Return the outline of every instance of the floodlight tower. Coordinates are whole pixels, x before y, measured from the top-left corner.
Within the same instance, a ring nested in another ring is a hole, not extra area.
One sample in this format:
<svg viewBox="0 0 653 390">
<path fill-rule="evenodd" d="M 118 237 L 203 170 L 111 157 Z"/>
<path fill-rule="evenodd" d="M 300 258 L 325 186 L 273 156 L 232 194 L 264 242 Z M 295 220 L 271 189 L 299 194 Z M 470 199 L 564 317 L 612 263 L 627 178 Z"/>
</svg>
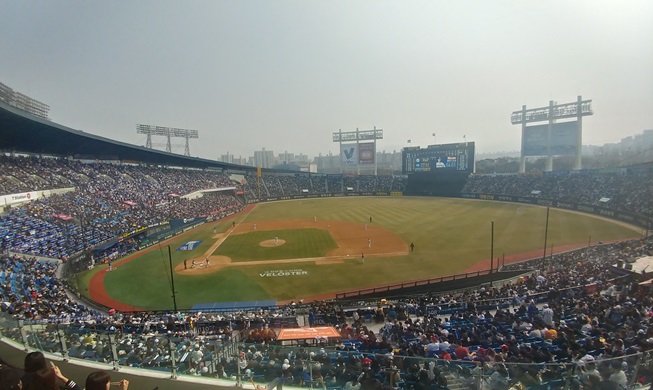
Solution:
<svg viewBox="0 0 653 390">
<path fill-rule="evenodd" d="M 342 132 L 342 130 L 333 134 L 333 142 L 339 142 L 341 161 L 341 173 L 344 173 L 344 166 L 356 166 L 358 175 L 362 164 L 364 166 L 374 164 L 374 175 L 377 175 L 378 169 L 376 155 L 376 144 L 378 139 L 383 139 L 383 129 L 377 129 L 375 125 L 372 130 L 359 130 L 357 127 L 356 131 Z M 348 142 L 345 144 L 342 142 Z"/>
<path fill-rule="evenodd" d="M 582 96 L 578 96 L 576 102 L 557 104 L 553 101 L 548 102 L 550 106 L 528 109 L 523 105 L 522 110 L 511 112 L 511 124 L 521 124 L 521 152 L 519 173 L 524 173 L 526 166 L 526 158 L 530 156 L 547 156 L 547 161 L 545 171 L 553 171 L 553 155 L 569 155 L 574 156 L 574 170 L 582 170 L 582 131 L 583 117 L 593 115 L 592 100 L 583 100 Z M 544 125 L 526 126 L 534 122 L 548 122 Z M 575 119 L 571 121 L 558 123 L 559 119 Z"/>
<path fill-rule="evenodd" d="M 172 152 L 171 137 L 185 138 L 185 151 L 183 155 L 190 156 L 189 143 L 189 139 L 199 139 L 197 130 L 182 129 L 158 126 L 138 124 L 136 126 L 138 134 L 147 134 L 146 147 L 152 149 L 152 143 L 151 136 L 154 135 L 167 137 L 166 152 Z"/>
</svg>

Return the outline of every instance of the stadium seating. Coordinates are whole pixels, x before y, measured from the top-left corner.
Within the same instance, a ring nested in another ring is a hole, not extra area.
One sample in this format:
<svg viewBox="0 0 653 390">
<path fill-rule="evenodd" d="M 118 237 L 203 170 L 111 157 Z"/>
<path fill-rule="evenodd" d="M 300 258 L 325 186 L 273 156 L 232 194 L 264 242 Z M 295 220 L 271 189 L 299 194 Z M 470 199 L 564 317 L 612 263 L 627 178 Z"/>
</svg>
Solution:
<svg viewBox="0 0 653 390">
<path fill-rule="evenodd" d="M 211 191 L 194 200 L 181 200 L 179 195 L 226 187 L 243 188 L 246 202 L 295 195 L 337 193 L 402 191 L 406 178 L 390 176 L 357 176 L 265 173 L 259 178 L 252 172 L 245 174 L 246 184 L 231 182 L 228 173 L 115 164 L 90 164 L 66 160 L 4 157 L 1 161 L 0 188 L 3 194 L 69 187 L 77 189 L 12 208 L 0 217 L 0 235 L 2 247 L 28 256 L 0 254 L 0 325 L 4 336 L 41 350 L 83 360 L 166 371 L 175 370 L 182 374 L 234 379 L 240 374 L 262 384 L 280 377 L 286 385 L 349 390 L 389 387 L 406 389 L 501 388 L 519 383 L 530 389 L 573 387 L 597 383 L 614 388 L 625 378 L 628 383 L 651 383 L 653 376 L 653 296 L 649 286 L 641 286 L 630 276 L 611 272 L 612 264 L 625 257 L 639 257 L 653 254 L 653 240 L 633 240 L 603 245 L 510 265 L 504 269 L 522 269 L 528 276 L 499 286 L 486 286 L 460 291 L 397 298 L 387 302 L 315 302 L 266 310 L 219 313 L 103 313 L 80 303 L 56 276 L 60 261 L 38 260 L 32 256 L 63 259 L 141 227 L 177 218 L 216 217 L 242 208 L 245 204 L 232 192 Z M 595 205 L 602 198 L 609 198 L 609 208 L 650 215 L 651 174 L 645 173 L 620 174 L 586 173 L 573 175 L 507 176 L 474 176 L 469 179 L 464 192 L 544 197 Z M 299 317 L 297 310 L 311 312 L 307 318 L 336 326 L 342 338 L 337 341 L 319 340 L 299 346 L 275 345 L 266 324 L 281 316 Z M 126 240 L 97 253 L 101 257 L 120 256 L 136 249 L 135 241 Z"/>
</svg>

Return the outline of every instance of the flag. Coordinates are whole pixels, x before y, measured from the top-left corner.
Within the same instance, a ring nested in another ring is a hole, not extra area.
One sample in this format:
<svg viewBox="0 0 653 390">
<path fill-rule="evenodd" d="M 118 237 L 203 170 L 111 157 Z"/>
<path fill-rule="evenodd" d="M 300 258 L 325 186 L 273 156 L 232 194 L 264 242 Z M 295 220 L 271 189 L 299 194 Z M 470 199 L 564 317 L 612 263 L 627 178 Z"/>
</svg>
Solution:
<svg viewBox="0 0 653 390">
<path fill-rule="evenodd" d="M 408 142 L 406 143 L 409 143 L 410 145 L 411 141 L 410 139 L 406 141 Z"/>
</svg>

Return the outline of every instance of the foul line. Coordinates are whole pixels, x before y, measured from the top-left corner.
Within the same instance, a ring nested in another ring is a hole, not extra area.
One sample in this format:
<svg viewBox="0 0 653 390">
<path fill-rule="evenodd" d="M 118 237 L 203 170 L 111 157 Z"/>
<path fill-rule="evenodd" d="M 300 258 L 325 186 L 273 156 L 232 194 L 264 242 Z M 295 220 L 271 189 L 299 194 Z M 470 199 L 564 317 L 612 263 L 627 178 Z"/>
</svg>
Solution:
<svg viewBox="0 0 653 390">
<path fill-rule="evenodd" d="M 228 231 L 224 236 L 217 239 L 215 243 L 206 251 L 205 250 L 204 254 L 201 256 L 205 258 L 212 255 L 219 247 L 230 235 L 254 210 L 258 205 L 258 203 L 246 213 L 241 221 L 237 223 L 230 229 Z"/>
<path fill-rule="evenodd" d="M 255 265 L 278 264 L 288 263 L 311 262 L 316 262 L 320 260 L 328 260 L 339 259 L 345 260 L 349 259 L 354 260 L 361 259 L 357 256 L 339 255 L 335 256 L 314 257 L 308 258 L 283 259 L 271 260 L 244 261 L 227 263 L 222 266 L 244 266 Z M 376 257 L 386 257 L 407 255 L 410 253 L 406 251 L 407 252 L 395 252 L 381 253 L 365 255 L 365 259 Z"/>
</svg>

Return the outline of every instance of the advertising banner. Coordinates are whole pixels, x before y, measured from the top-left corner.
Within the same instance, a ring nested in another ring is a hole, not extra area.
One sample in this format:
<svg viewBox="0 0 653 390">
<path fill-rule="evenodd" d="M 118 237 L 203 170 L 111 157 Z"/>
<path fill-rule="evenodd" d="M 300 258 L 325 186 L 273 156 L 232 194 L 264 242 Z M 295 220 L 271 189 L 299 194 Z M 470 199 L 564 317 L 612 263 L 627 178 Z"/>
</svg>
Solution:
<svg viewBox="0 0 653 390">
<path fill-rule="evenodd" d="M 40 198 L 39 193 L 34 191 L 35 192 L 29 192 L 13 194 L 8 195 L 0 196 L 0 205 L 9 205 L 28 202 Z"/>
<path fill-rule="evenodd" d="M 364 164 L 375 164 L 375 143 L 360 143 L 358 152 L 359 158 L 359 164 L 363 165 Z"/>
<path fill-rule="evenodd" d="M 356 165 L 358 161 L 358 152 L 356 144 L 341 144 L 341 160 L 343 165 Z"/>
<path fill-rule="evenodd" d="M 311 328 L 302 328 L 286 329 L 282 329 L 279 333 L 277 340 L 300 340 L 304 339 L 327 338 L 340 338 L 341 336 L 339 332 L 335 328 L 331 327 L 315 327 Z"/>
</svg>

